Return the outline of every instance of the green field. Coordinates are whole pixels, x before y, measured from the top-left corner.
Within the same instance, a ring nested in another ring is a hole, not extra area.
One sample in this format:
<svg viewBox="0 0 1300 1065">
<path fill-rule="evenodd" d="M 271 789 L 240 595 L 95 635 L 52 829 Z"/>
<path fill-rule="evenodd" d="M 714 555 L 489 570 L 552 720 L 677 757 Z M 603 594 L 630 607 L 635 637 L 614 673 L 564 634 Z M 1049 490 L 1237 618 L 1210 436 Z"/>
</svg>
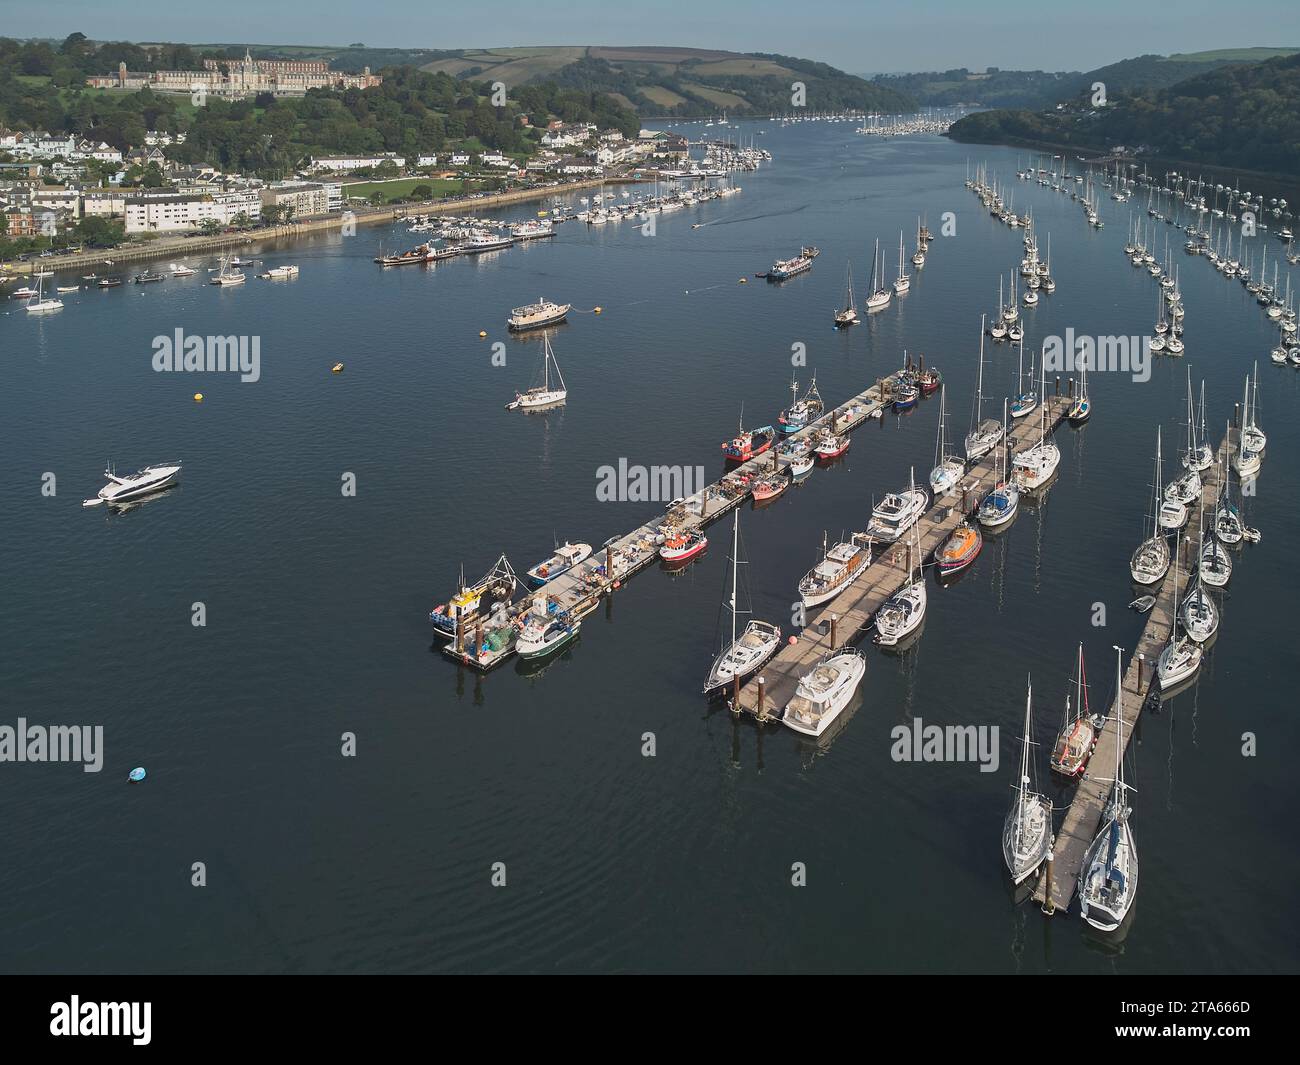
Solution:
<svg viewBox="0 0 1300 1065">
<path fill-rule="evenodd" d="M 1288 56 L 1300 52 L 1300 48 L 1249 47 L 1244 48 L 1213 50 L 1191 53 L 1172 54 L 1165 58 L 1167 62 L 1213 62 L 1218 61 L 1241 62 L 1259 62 L 1280 56 Z"/>
<path fill-rule="evenodd" d="M 433 191 L 434 198 L 460 191 L 463 182 L 459 179 L 404 178 L 387 181 L 370 181 L 345 184 L 343 190 L 345 197 L 368 199 L 375 192 L 381 193 L 387 203 L 394 199 L 408 196 L 417 185 L 428 185 Z"/>
</svg>

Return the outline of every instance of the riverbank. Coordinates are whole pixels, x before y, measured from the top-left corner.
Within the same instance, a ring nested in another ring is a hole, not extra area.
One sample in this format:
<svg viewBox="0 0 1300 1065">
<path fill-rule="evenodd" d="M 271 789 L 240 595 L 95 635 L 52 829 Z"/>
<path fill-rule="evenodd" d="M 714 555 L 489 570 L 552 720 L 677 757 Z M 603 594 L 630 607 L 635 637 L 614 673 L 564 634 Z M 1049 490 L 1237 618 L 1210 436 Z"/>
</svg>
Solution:
<svg viewBox="0 0 1300 1065">
<path fill-rule="evenodd" d="M 340 212 L 247 231 L 206 236 L 172 236 L 122 247 L 83 252 L 74 255 L 43 257 L 3 264 L 3 273 L 19 276 L 32 274 L 39 268 L 62 272 L 103 265 L 183 257 L 241 247 L 262 241 L 288 239 L 341 228 L 346 224 L 363 225 L 391 223 L 414 214 L 441 214 L 469 212 L 547 198 L 603 185 L 635 183 L 646 180 L 628 177 L 586 179 L 533 189 L 522 189 L 471 197 L 464 197 Z"/>
</svg>

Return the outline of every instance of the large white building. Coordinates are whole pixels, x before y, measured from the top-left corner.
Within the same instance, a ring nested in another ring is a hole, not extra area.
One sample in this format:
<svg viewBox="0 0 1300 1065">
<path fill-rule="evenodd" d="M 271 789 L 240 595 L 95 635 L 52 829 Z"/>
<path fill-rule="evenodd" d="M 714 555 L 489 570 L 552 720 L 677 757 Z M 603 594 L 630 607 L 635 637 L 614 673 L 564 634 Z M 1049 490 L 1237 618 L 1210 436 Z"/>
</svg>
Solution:
<svg viewBox="0 0 1300 1065">
<path fill-rule="evenodd" d="M 231 224 L 241 213 L 251 221 L 256 221 L 261 216 L 261 199 L 256 189 L 204 194 L 168 193 L 131 196 L 124 201 L 125 233 L 160 232 L 182 232 L 196 229 L 210 219 L 223 226 Z"/>
<path fill-rule="evenodd" d="M 367 167 L 376 167 L 385 162 L 392 161 L 400 168 L 406 165 L 405 159 L 391 152 L 371 155 L 358 155 L 315 157 L 311 160 L 311 169 L 343 173 Z"/>
</svg>

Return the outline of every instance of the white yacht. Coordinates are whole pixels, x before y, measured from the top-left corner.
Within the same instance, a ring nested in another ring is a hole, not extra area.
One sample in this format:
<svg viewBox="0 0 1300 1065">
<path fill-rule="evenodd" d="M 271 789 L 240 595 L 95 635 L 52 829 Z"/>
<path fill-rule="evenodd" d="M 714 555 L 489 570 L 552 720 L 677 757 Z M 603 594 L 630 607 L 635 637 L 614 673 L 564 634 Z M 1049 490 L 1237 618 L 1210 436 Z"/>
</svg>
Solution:
<svg viewBox="0 0 1300 1065">
<path fill-rule="evenodd" d="M 958 456 L 951 453 L 948 447 L 946 432 L 946 385 L 941 387 L 940 414 L 937 435 L 935 464 L 929 476 L 930 487 L 935 496 L 945 495 L 956 487 L 965 471 L 965 462 Z"/>
<path fill-rule="evenodd" d="M 739 530 L 739 508 L 736 508 L 733 524 L 732 574 L 730 598 L 726 604 L 731 618 L 730 642 L 724 646 L 714 660 L 703 689 L 706 695 L 725 691 L 739 679 L 742 683 L 772 657 L 780 646 L 781 630 L 777 625 L 756 619 L 748 621 L 743 630 L 738 632 L 738 616 L 749 611 L 738 608 L 740 551 Z"/>
<path fill-rule="evenodd" d="M 893 543 L 900 539 L 925 511 L 930 503 L 927 490 L 914 484 L 898 493 L 889 493 L 873 508 L 872 515 L 867 527 L 867 532 L 873 539 L 886 543 Z"/>
<path fill-rule="evenodd" d="M 173 485 L 178 481 L 182 467 L 180 462 L 144 467 L 132 474 L 124 476 L 116 474 L 110 464 L 103 473 L 109 483 L 100 490 L 95 499 L 85 501 L 83 505 L 92 506 L 102 504 L 120 504 L 146 496 Z"/>
<path fill-rule="evenodd" d="M 1170 545 L 1161 531 L 1160 510 L 1168 501 L 1161 501 L 1160 437 L 1158 428 L 1155 468 L 1154 496 L 1151 509 L 1146 518 L 1150 522 L 1149 533 L 1131 557 L 1130 568 L 1132 579 L 1141 585 L 1152 585 L 1163 579 L 1170 565 Z"/>
<path fill-rule="evenodd" d="M 973 462 L 982 457 L 992 450 L 1003 437 L 1004 426 L 994 419 L 982 419 L 982 384 L 984 359 L 983 342 L 985 327 L 982 319 L 977 387 L 974 399 L 971 427 L 965 438 L 965 453 L 968 462 Z"/>
<path fill-rule="evenodd" d="M 1047 407 L 1045 403 L 1040 406 L 1040 441 L 1028 449 L 1015 455 L 1012 465 L 1012 475 L 1018 487 L 1023 491 L 1031 491 L 1041 487 L 1049 481 L 1059 466 L 1061 455 L 1058 445 L 1047 435 L 1046 416 Z M 1045 360 L 1040 359 L 1041 375 L 1039 394 L 1045 396 Z"/>
<path fill-rule="evenodd" d="M 819 736 L 828 728 L 849 702 L 866 671 L 867 663 L 864 654 L 855 648 L 845 647 L 825 658 L 800 680 L 794 696 L 786 706 L 782 719 L 787 726 L 806 735 Z"/>
<path fill-rule="evenodd" d="M 517 409 L 534 410 L 553 407 L 565 403 L 567 399 L 567 391 L 559 368 L 549 344 L 549 339 L 544 339 L 544 354 L 542 378 L 541 384 L 533 387 L 522 393 L 517 393 L 514 400 L 507 405 L 507 409 Z M 552 382 L 551 375 L 553 366 L 556 381 Z"/>
<path fill-rule="evenodd" d="M 1161 692 L 1173 688 L 1194 675 L 1199 668 L 1203 655 L 1202 647 L 1185 632 L 1180 633 L 1182 618 L 1178 605 L 1178 592 L 1181 581 L 1178 572 L 1178 561 L 1176 556 L 1173 563 L 1175 568 L 1174 581 L 1174 628 L 1169 642 L 1161 652 L 1157 660 L 1157 678 Z"/>
<path fill-rule="evenodd" d="M 1015 787 L 1016 797 L 1004 823 L 1002 842 L 1004 860 L 1015 884 L 1020 884 L 1037 870 L 1046 858 L 1051 841 L 1051 803 L 1042 795 L 1028 789 L 1031 783 L 1030 766 L 1032 685 L 1029 684 L 1027 695 L 1022 753 L 1019 765 L 1019 777 Z"/>
<path fill-rule="evenodd" d="M 880 607 L 875 616 L 876 633 L 875 642 L 883 646 L 894 646 L 916 631 L 924 620 L 928 600 L 926 582 L 919 564 L 919 542 L 915 551 L 916 565 L 906 584 Z"/>
</svg>

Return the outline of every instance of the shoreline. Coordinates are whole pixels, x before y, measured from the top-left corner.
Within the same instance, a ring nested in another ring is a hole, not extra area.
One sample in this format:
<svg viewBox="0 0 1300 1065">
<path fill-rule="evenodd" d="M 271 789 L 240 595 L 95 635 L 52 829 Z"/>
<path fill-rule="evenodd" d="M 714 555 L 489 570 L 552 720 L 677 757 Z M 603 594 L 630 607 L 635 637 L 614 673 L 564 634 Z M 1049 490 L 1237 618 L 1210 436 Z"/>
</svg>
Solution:
<svg viewBox="0 0 1300 1065">
<path fill-rule="evenodd" d="M 167 236 L 147 243 L 64 256 L 37 258 L 5 264 L 5 270 L 17 276 L 30 276 L 42 267 L 58 273 L 103 265 L 110 259 L 114 265 L 155 259 L 178 258 L 219 250 L 226 250 L 271 240 L 290 239 L 340 228 L 348 221 L 358 225 L 392 223 L 414 214 L 448 214 L 467 209 L 471 212 L 516 203 L 544 199 L 602 185 L 642 183 L 645 179 L 621 176 L 612 178 L 592 178 L 540 188 L 493 193 L 474 199 L 446 199 L 353 211 L 307 218 L 257 230 L 208 236 Z"/>
</svg>

